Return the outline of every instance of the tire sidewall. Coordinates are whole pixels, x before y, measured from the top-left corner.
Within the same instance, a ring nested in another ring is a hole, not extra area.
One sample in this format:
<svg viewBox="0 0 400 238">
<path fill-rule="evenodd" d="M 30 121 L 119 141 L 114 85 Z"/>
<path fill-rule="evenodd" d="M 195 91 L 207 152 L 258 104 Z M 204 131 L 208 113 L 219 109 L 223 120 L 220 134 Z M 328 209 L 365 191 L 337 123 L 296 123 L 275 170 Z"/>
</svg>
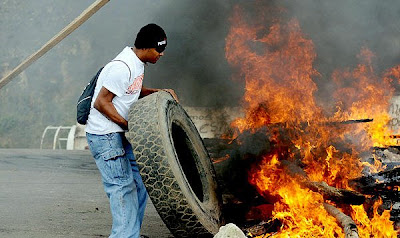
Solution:
<svg viewBox="0 0 400 238">
<path fill-rule="evenodd" d="M 190 119 L 185 110 L 170 97 L 161 97 L 162 102 L 158 103 L 165 110 L 158 110 L 160 113 L 159 118 L 161 132 L 166 132 L 161 134 L 165 150 L 170 167 L 180 187 L 190 206 L 200 221 L 207 230 L 214 234 L 218 232 L 221 221 L 220 201 L 216 181 L 214 169 L 208 154 L 194 124 Z M 173 123 L 179 125 L 184 131 L 191 142 L 197 155 L 195 161 L 197 169 L 199 172 L 204 194 L 203 201 L 200 201 L 191 187 L 184 173 L 184 171 L 179 161 L 174 144 L 172 133 L 172 127 Z"/>
</svg>

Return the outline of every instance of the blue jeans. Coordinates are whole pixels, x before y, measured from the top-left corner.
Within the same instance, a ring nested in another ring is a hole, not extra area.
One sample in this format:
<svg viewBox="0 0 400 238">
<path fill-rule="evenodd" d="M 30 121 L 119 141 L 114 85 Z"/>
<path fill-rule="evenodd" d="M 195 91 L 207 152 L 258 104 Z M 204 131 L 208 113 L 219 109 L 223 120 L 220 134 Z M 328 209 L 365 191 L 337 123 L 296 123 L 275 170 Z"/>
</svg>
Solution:
<svg viewBox="0 0 400 238">
<path fill-rule="evenodd" d="M 110 202 L 110 208 L 112 216 L 112 230 L 110 238 L 137 238 L 140 234 L 140 230 L 143 218 L 147 200 L 147 193 L 143 183 L 132 151 L 132 147 L 125 137 L 124 133 L 113 133 L 102 135 L 97 135 L 86 133 L 88 144 L 102 177 L 104 188 Z"/>
</svg>

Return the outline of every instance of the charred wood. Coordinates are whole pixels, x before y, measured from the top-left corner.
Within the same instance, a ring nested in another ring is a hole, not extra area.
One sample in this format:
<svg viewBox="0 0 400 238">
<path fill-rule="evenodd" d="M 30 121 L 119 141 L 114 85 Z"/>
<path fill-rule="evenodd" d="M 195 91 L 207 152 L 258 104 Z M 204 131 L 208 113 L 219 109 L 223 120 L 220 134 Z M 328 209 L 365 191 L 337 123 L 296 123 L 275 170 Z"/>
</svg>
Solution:
<svg viewBox="0 0 400 238">
<path fill-rule="evenodd" d="M 323 182 L 310 181 L 307 175 L 301 167 L 292 162 L 286 160 L 282 160 L 281 163 L 287 171 L 289 175 L 296 178 L 301 185 L 311 190 L 312 191 L 320 193 L 326 200 L 330 200 L 336 203 L 341 204 L 352 204 L 359 205 L 365 203 L 365 196 L 357 192 L 349 190 L 343 189 L 339 189 L 328 185 L 327 183 Z"/>
<path fill-rule="evenodd" d="M 324 125 L 329 125 L 344 124 L 348 124 L 365 123 L 371 122 L 374 120 L 372 119 L 355 119 L 357 120 L 352 120 L 338 121 L 328 122 Z"/>
<path fill-rule="evenodd" d="M 352 180 L 349 184 L 355 189 L 360 192 L 364 194 L 374 195 L 377 194 L 383 195 L 389 197 L 394 201 L 400 201 L 400 196 L 399 198 L 400 192 L 399 190 L 400 186 L 400 168 L 394 168 L 396 169 L 389 170 Z"/>
<path fill-rule="evenodd" d="M 377 184 L 377 180 L 379 181 L 383 181 L 387 183 L 391 183 L 393 182 L 400 181 L 400 166 L 399 168 L 395 168 L 390 170 L 384 171 L 367 176 L 366 176 L 353 180 L 354 185 L 365 186 L 370 186 L 376 184 Z"/>
<path fill-rule="evenodd" d="M 357 192 L 349 190 L 343 189 L 339 189 L 328 185 L 327 183 L 323 182 L 314 182 L 306 181 L 305 184 L 309 189 L 315 192 L 317 192 L 323 195 L 324 199 L 333 201 L 334 202 L 340 204 L 347 204 L 360 205 L 364 203 L 366 198 L 365 197 L 365 196 Z"/>
<path fill-rule="evenodd" d="M 315 125 L 322 126 L 336 126 L 353 124 L 364 123 L 368 123 L 373 121 L 373 119 L 365 118 L 367 119 L 353 119 L 341 121 L 335 121 L 319 122 L 315 122 Z M 285 122 L 277 122 L 279 123 L 275 123 L 267 124 L 267 127 L 277 127 L 277 126 L 281 127 L 285 127 L 285 128 L 289 127 L 289 124 Z M 300 126 L 300 128 L 305 128 L 309 126 L 310 124 L 310 122 L 300 122 L 296 125 Z M 313 124 L 311 121 L 311 125 Z"/>
<path fill-rule="evenodd" d="M 241 228 L 245 233 L 247 235 L 251 237 L 265 235 L 263 234 L 277 232 L 282 224 L 278 219 L 272 219 L 268 221 L 262 221 L 256 224 L 249 226 L 248 226 Z"/>
<path fill-rule="evenodd" d="M 331 215 L 336 218 L 336 220 L 340 223 L 343 228 L 345 235 L 346 238 L 358 238 L 359 236 L 357 227 L 355 223 L 352 219 L 352 218 L 348 216 L 343 213 L 338 209 L 330 204 L 324 203 L 324 207 L 327 212 Z"/>
</svg>

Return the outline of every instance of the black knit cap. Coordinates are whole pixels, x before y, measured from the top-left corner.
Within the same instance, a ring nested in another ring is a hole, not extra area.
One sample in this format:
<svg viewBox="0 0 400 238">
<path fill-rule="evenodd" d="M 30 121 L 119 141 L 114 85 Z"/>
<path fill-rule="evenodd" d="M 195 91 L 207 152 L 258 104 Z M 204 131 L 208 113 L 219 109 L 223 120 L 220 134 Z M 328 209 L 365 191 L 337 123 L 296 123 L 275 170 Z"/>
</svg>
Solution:
<svg viewBox="0 0 400 238">
<path fill-rule="evenodd" d="M 160 53 L 165 50 L 167 44 L 166 35 L 163 29 L 159 26 L 157 24 L 151 23 L 141 28 L 137 35 L 136 39 L 134 44 L 137 49 L 154 48 Z"/>
</svg>

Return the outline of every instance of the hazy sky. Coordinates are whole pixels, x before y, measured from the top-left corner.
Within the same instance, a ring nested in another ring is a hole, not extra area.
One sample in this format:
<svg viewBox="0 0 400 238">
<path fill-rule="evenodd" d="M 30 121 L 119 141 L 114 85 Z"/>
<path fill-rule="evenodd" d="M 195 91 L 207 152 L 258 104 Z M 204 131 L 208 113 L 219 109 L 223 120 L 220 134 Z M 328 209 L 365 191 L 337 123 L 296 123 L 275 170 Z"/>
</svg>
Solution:
<svg viewBox="0 0 400 238">
<path fill-rule="evenodd" d="M 258 5 L 273 5 L 286 9 L 284 14 L 287 19 L 297 18 L 306 37 L 314 41 L 317 56 L 315 67 L 322 74 L 323 83 L 319 83 L 321 90 L 327 90 L 331 72 L 338 68 L 352 67 L 358 63 L 357 55 L 362 47 L 369 47 L 376 56 L 375 65 L 378 72 L 400 64 L 400 28 L 399 24 L 400 4 L 398 0 L 377 1 L 373 0 L 354 1 L 342 0 L 282 0 L 278 1 L 224 0 L 215 1 L 207 0 L 199 1 L 177 0 L 115 0 L 110 2 L 79 28 L 0 91 L 0 127 L 4 127 L 6 122 L 18 119 L 42 132 L 44 125 L 74 123 L 75 116 L 74 105 L 83 87 L 98 69 L 112 59 L 127 45 L 133 45 L 137 31 L 144 25 L 151 22 L 161 25 L 166 31 L 168 38 L 168 46 L 164 57 L 155 65 L 147 66 L 144 84 L 149 87 L 170 88 L 175 89 L 184 105 L 193 106 L 238 105 L 242 96 L 244 85 L 231 80 L 232 74 L 236 73 L 225 60 L 225 38 L 229 31 L 232 8 L 239 3 L 245 10 L 249 19 L 253 16 L 252 11 L 259 9 Z M 57 1 L 52 0 L 1 0 L 0 5 L 0 75 L 12 69 L 28 56 L 34 52 L 75 18 L 94 1 L 84 0 Z M 71 110 L 54 108 L 56 104 Z M 63 111 L 62 115 L 55 115 L 57 110 Z M 26 115 L 28 111 L 37 114 Z"/>
</svg>

